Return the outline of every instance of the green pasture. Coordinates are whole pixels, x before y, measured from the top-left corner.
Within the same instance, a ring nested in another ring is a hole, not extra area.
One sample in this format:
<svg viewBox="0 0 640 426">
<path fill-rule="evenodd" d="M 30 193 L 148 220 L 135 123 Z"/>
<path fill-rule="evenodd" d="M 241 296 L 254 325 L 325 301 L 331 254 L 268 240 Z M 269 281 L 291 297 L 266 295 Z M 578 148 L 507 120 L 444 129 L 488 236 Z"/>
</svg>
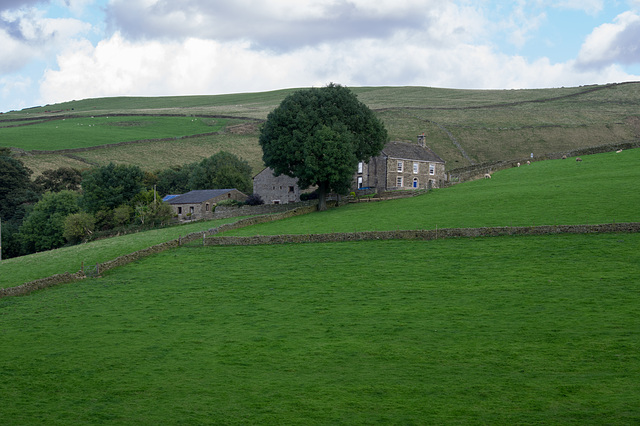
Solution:
<svg viewBox="0 0 640 426">
<path fill-rule="evenodd" d="M 375 111 L 387 128 L 391 140 L 415 141 L 418 134 L 425 132 L 428 145 L 445 160 L 447 170 L 471 164 L 453 142 L 452 136 L 474 163 L 525 157 L 533 152 L 537 155 L 575 150 L 581 148 L 636 140 L 640 134 L 640 83 L 616 85 L 522 90 L 467 90 L 424 87 L 352 87 L 360 100 Z M 102 145 L 124 140 L 156 139 L 215 131 L 214 126 L 204 129 L 189 121 L 196 115 L 215 115 L 236 117 L 235 122 L 244 122 L 253 127 L 249 132 L 240 134 L 225 130 L 211 147 L 211 151 L 202 152 L 199 148 L 207 138 L 199 141 L 156 141 L 141 155 L 126 147 L 105 147 L 89 154 L 75 153 L 79 158 L 70 158 L 61 153 L 47 156 L 22 157 L 36 176 L 49 167 L 67 166 L 84 168 L 111 162 L 138 165 L 151 172 L 160 164 L 164 167 L 179 166 L 208 157 L 217 151 L 217 145 L 235 145 L 238 135 L 244 139 L 243 146 L 235 149 L 258 171 L 263 167 L 255 119 L 264 119 L 295 88 L 267 92 L 204 96 L 95 98 L 32 108 L 0 115 L 0 145 L 27 149 L 61 149 L 70 147 Z M 76 136 L 60 138 L 61 132 L 50 122 L 21 127 L 6 127 L 65 116 L 75 116 L 74 120 L 109 114 L 179 114 L 185 116 L 186 129 L 180 130 L 178 125 L 164 132 L 162 123 L 123 129 L 116 126 L 104 130 L 99 141 L 92 139 L 99 133 L 97 127 L 73 129 L 75 136 L 80 130 L 80 140 L 70 143 Z M 117 132 L 126 132 L 121 138 Z"/>
<path fill-rule="evenodd" d="M 0 262 L 0 288 L 13 287 L 33 280 L 67 272 L 74 273 L 80 270 L 82 265 L 89 266 L 114 259 L 119 256 L 134 252 L 154 245 L 173 240 L 191 233 L 205 231 L 223 224 L 236 221 L 242 218 L 231 218 L 209 221 L 202 221 L 181 225 L 112 237 L 86 243 L 9 259 L 5 259 Z"/>
<path fill-rule="evenodd" d="M 640 422 L 640 296 L 640 234 L 605 234 L 414 241 L 385 241 L 240 247 L 185 247 L 165 252 L 105 273 L 104 278 L 83 280 L 20 297 L 0 299 L 0 382 L 1 414 L 4 424 L 464 424 L 636 424 Z"/>
<path fill-rule="evenodd" d="M 15 147 L 25 150 L 55 150 L 90 147 L 137 140 L 165 138 L 174 138 L 204 133 L 220 131 L 226 124 L 227 119 L 213 119 L 193 117 L 141 117 L 137 116 L 115 117 L 99 117 L 64 118 L 18 127 L 8 127 L 0 128 L 0 146 Z"/>
<path fill-rule="evenodd" d="M 582 156 L 583 161 L 578 163 L 574 159 L 542 161 L 496 172 L 491 178 L 467 182 L 410 198 L 378 202 L 351 204 L 335 209 L 225 232 L 225 235 L 243 235 L 312 234 L 316 233 L 423 229 L 470 227 L 552 225 L 565 224 L 590 224 L 640 221 L 640 149 Z"/>
</svg>

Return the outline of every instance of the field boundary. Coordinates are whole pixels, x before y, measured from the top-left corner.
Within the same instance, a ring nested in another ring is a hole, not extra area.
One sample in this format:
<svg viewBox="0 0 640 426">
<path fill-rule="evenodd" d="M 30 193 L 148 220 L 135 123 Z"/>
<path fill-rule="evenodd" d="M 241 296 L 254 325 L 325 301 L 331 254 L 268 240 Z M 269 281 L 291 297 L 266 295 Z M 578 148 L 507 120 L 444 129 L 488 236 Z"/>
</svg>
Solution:
<svg viewBox="0 0 640 426">
<path fill-rule="evenodd" d="M 105 262 L 89 266 L 95 270 L 96 275 L 119 266 L 125 265 L 143 258 L 187 243 L 191 243 L 201 239 L 204 245 L 207 235 L 211 236 L 226 231 L 252 225 L 310 213 L 317 210 L 316 204 L 300 207 L 280 213 L 264 215 L 247 218 L 203 231 L 194 232 L 178 238 L 127 254 Z M 27 282 L 17 286 L 5 288 L 0 288 L 0 299 L 6 297 L 26 295 L 34 291 L 87 278 L 83 265 L 78 272 L 74 273 L 65 272 Z"/>
<path fill-rule="evenodd" d="M 297 208 L 280 214 L 251 217 L 204 231 L 192 233 L 167 242 L 162 243 L 95 265 L 96 275 L 108 270 L 136 261 L 144 257 L 202 239 L 202 246 L 239 246 L 338 242 L 384 240 L 432 240 L 452 238 L 466 238 L 510 236 L 605 233 L 640 233 L 640 222 L 598 224 L 594 225 L 550 225 L 515 227 L 448 228 L 427 230 L 365 231 L 361 232 L 341 233 L 257 236 L 242 237 L 236 236 L 219 236 L 208 238 L 225 231 L 309 213 L 316 210 L 316 205 Z M 87 278 L 83 269 L 73 274 L 67 272 L 36 280 L 14 287 L 0 289 L 0 299 L 6 297 L 26 295 L 34 291 Z"/>
<path fill-rule="evenodd" d="M 235 236 L 222 236 L 206 239 L 204 245 L 212 246 L 235 245 L 239 246 L 302 243 L 315 243 L 378 240 L 432 240 L 452 238 L 466 238 L 508 236 L 604 233 L 635 233 L 640 232 L 640 222 L 632 222 L 630 223 L 615 223 L 591 225 L 550 225 L 511 227 L 452 228 L 447 228 L 428 230 L 365 231 L 361 232 L 285 235 L 262 235 L 245 237 Z"/>
</svg>

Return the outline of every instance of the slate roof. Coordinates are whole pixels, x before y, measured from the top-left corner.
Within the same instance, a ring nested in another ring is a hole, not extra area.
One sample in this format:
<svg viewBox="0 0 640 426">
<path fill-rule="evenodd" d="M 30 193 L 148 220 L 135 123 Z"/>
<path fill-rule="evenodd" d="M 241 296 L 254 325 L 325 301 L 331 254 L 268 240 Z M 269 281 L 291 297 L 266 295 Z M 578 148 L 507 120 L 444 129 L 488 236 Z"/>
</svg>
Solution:
<svg viewBox="0 0 640 426">
<path fill-rule="evenodd" d="M 166 202 L 167 201 L 171 199 L 179 196 L 179 194 L 175 194 L 177 195 L 167 195 L 162 198 L 162 201 Z"/>
<path fill-rule="evenodd" d="M 431 162 L 436 162 L 445 163 L 441 158 L 428 148 L 420 146 L 416 143 L 412 143 L 393 141 L 386 144 L 382 151 L 382 154 L 388 157 L 406 160 L 415 160 Z"/>
<path fill-rule="evenodd" d="M 168 204 L 195 204 L 203 202 L 227 193 L 232 191 L 234 189 L 213 189 L 211 190 L 193 190 L 189 192 L 172 198 L 168 200 Z"/>
</svg>

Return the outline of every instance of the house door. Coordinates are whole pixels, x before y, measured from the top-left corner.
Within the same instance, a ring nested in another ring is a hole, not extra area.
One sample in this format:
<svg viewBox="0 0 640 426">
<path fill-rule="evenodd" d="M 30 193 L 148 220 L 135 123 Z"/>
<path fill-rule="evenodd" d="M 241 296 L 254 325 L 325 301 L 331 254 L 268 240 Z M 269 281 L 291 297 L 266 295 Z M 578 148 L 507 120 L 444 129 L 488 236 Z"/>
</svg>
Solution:
<svg viewBox="0 0 640 426">
<path fill-rule="evenodd" d="M 419 179 L 415 178 L 413 180 L 413 188 L 418 188 L 418 180 Z"/>
</svg>

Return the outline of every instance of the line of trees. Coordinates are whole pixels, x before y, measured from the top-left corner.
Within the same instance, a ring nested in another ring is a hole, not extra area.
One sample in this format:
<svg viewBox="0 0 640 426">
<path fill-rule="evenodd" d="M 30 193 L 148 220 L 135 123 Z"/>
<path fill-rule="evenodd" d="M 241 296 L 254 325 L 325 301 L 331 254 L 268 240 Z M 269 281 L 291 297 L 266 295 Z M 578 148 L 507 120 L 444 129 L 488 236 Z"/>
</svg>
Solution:
<svg viewBox="0 0 640 426">
<path fill-rule="evenodd" d="M 161 201 L 162 196 L 169 194 L 179 194 L 197 189 L 233 188 L 250 194 L 252 190 L 251 169 L 247 162 L 227 152 L 220 152 L 197 163 L 147 173 L 136 166 L 111 163 L 107 165 L 83 171 L 67 167 L 47 171 L 31 181 L 32 172 L 13 156 L 8 148 L 0 148 L 0 218 L 2 222 L 2 258 L 14 257 L 87 241 L 97 236 L 123 231 L 129 228 L 149 228 L 168 223 L 174 215 L 169 205 Z"/>
</svg>

